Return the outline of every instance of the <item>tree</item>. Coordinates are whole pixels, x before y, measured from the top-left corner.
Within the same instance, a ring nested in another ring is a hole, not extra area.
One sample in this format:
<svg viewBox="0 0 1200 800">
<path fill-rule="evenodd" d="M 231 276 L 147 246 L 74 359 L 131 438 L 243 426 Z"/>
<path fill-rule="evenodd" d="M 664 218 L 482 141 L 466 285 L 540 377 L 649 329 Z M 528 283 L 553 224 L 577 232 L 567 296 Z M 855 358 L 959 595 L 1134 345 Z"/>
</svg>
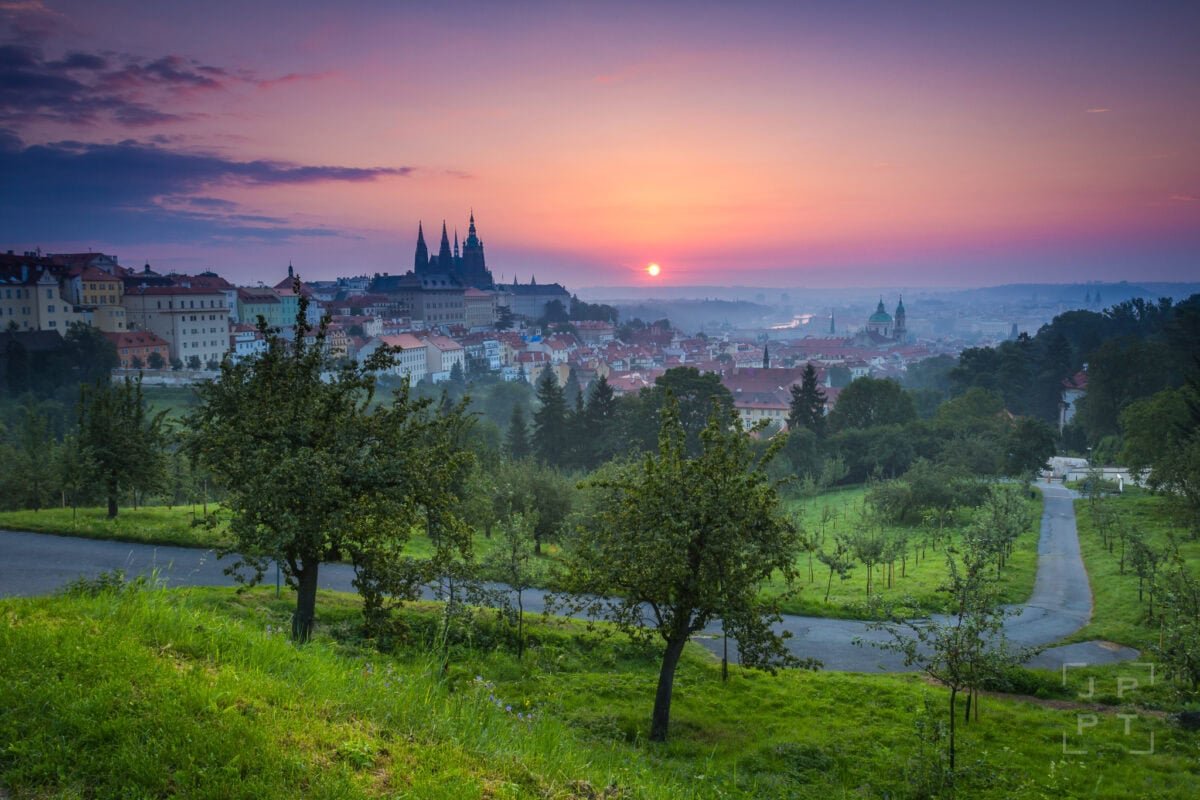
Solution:
<svg viewBox="0 0 1200 800">
<path fill-rule="evenodd" d="M 139 370 L 143 369 L 145 365 L 142 359 L 138 356 L 133 356 L 130 362 L 131 369 Z"/>
<path fill-rule="evenodd" d="M 701 447 L 700 434 L 707 424 L 714 402 L 720 404 L 723 409 L 733 409 L 733 396 L 714 373 L 700 373 L 695 367 L 673 367 L 658 377 L 653 388 L 643 389 L 639 394 L 640 403 L 636 419 L 626 427 L 637 448 L 644 451 L 654 450 L 661 413 L 669 394 L 678 406 L 680 419 L 686 434 L 685 442 L 689 455 L 699 454 Z"/>
<path fill-rule="evenodd" d="M 622 448 L 616 428 L 617 404 L 613 390 L 606 377 L 602 375 L 590 386 L 583 422 L 583 441 L 580 447 L 583 454 L 583 466 L 588 469 L 592 469 L 614 457 Z"/>
<path fill-rule="evenodd" d="M 31 402 L 21 408 L 16 439 L 12 460 L 7 466 L 11 471 L 12 480 L 9 489 L 16 497 L 21 507 L 39 510 L 48 501 L 54 482 L 55 443 L 49 427 L 49 418 Z"/>
<path fill-rule="evenodd" d="M 105 492 L 109 519 L 116 518 L 121 494 L 128 490 L 147 490 L 156 486 L 161 479 L 164 461 L 164 422 L 166 411 L 151 414 L 144 397 L 140 378 L 126 378 L 120 383 L 104 382 L 81 387 L 78 424 L 78 445 L 89 453 Z"/>
<path fill-rule="evenodd" d="M 201 370 L 202 364 L 198 355 L 190 355 L 187 360 L 187 368 L 190 370 Z"/>
<path fill-rule="evenodd" d="M 524 414 L 520 405 L 514 405 L 505 439 L 506 451 L 511 459 L 518 460 L 526 458 L 531 452 L 527 427 Z"/>
<path fill-rule="evenodd" d="M 835 406 L 828 417 L 831 430 L 839 431 L 851 428 L 867 428 L 882 425 L 903 424 L 916 419 L 915 407 L 911 398 L 896 381 L 867 377 L 861 377 L 852 381 L 839 395 Z"/>
<path fill-rule="evenodd" d="M 259 321 L 267 349 L 255 359 L 222 362 L 218 379 L 198 386 L 198 407 L 187 416 L 189 453 L 228 486 L 229 531 L 240 560 L 230 568 L 251 567 L 250 585 L 260 580 L 272 559 L 298 594 L 291 632 L 295 641 L 308 641 L 314 624 L 318 574 L 321 563 L 349 555 L 356 568 L 356 585 L 363 594 L 369 623 L 385 611 L 383 597 L 402 598 L 421 580 L 399 560 L 412 528 L 423 520 L 436 519 L 448 526 L 455 524 L 453 488 L 468 456 L 454 445 L 462 414 L 434 415 L 429 400 L 413 401 L 404 383 L 388 403 L 373 405 L 376 373 L 392 364 L 391 350 L 381 349 L 362 364 L 345 364 L 328 376 L 324 356 L 325 320 L 310 339 L 306 298 L 301 295 L 293 342 Z"/>
<path fill-rule="evenodd" d="M 159 351 L 152 351 L 147 358 L 147 364 L 150 369 L 157 370 L 163 369 L 165 365 L 165 360 Z"/>
<path fill-rule="evenodd" d="M 461 362 L 455 361 L 450 370 L 449 379 L 452 383 L 460 385 L 465 383 L 463 368 Z"/>
<path fill-rule="evenodd" d="M 534 531 L 537 515 L 535 511 L 529 514 L 517 512 L 509 516 L 500 526 L 500 535 L 496 544 L 483 561 L 489 572 L 505 585 L 504 593 L 515 602 L 515 609 L 506 601 L 508 616 L 516 622 L 518 660 L 523 656 L 525 642 L 523 626 L 524 592 L 533 586 L 539 574 L 534 569 Z"/>
<path fill-rule="evenodd" d="M 1176 550 L 1171 555 L 1168 569 L 1161 574 L 1159 593 L 1161 599 L 1160 628 L 1160 641 L 1153 651 L 1166 668 L 1166 673 L 1185 688 L 1184 694 L 1193 699 L 1200 693 L 1200 581 L 1193 572 L 1192 568 Z"/>
<path fill-rule="evenodd" d="M 1030 417 L 1021 417 L 1007 433 L 1005 451 L 1006 455 L 1004 471 L 1008 476 L 1026 476 L 1034 474 L 1045 468 L 1050 458 L 1055 452 L 1055 436 L 1053 430 L 1043 421 Z"/>
<path fill-rule="evenodd" d="M 556 465 L 561 463 L 569 446 L 567 426 L 567 408 L 564 393 L 552 368 L 545 368 L 539 377 L 537 383 L 537 396 L 540 405 L 534 415 L 534 423 L 532 439 L 532 449 L 534 454 L 541 463 Z"/>
<path fill-rule="evenodd" d="M 803 370 L 801 384 L 791 386 L 791 401 L 787 427 L 792 430 L 802 427 L 807 429 L 818 437 L 823 437 L 826 428 L 825 411 L 826 397 L 819 387 L 815 370 L 810 361 Z"/>
<path fill-rule="evenodd" d="M 792 580 L 800 541 L 796 529 L 780 511 L 778 495 L 763 471 L 774 450 L 756 462 L 737 414 L 716 405 L 701 435 L 701 452 L 689 457 L 678 403 L 668 394 L 663 410 L 658 451 L 611 477 L 591 483 L 607 493 L 591 525 L 583 527 L 567 557 L 567 584 L 595 615 L 602 614 L 633 634 L 661 638 L 664 645 L 649 737 L 656 742 L 667 738 L 675 671 L 688 638 L 719 616 L 737 639 L 744 665 L 766 667 L 788 658 L 781 639 L 769 628 L 778 608 L 759 597 L 759 586 L 775 573 Z"/>
<path fill-rule="evenodd" d="M 68 434 L 58 449 L 55 467 L 58 480 L 65 502 L 69 502 L 72 509 L 74 524 L 80 497 L 90 485 L 91 479 L 95 471 L 90 452 L 81 445 L 77 434 Z"/>
<path fill-rule="evenodd" d="M 1000 603 L 995 582 L 990 577 L 990 554 L 986 548 L 974 546 L 969 539 L 961 550 L 960 559 L 948 551 L 946 556 L 948 576 L 945 584 L 938 589 L 947 596 L 948 616 L 919 619 L 902 619 L 893 616 L 888 622 L 875 625 L 891 635 L 891 640 L 872 644 L 902 654 L 907 666 L 918 666 L 925 674 L 949 689 L 949 727 L 948 746 L 950 771 L 955 770 L 957 703 L 958 696 L 965 691 L 969 693 L 965 720 L 970 720 L 970 697 L 988 681 L 996 679 L 1008 669 L 1027 660 L 1031 653 L 1027 650 L 1011 648 L 1003 635 L 1003 620 L 1008 613 Z"/>
</svg>

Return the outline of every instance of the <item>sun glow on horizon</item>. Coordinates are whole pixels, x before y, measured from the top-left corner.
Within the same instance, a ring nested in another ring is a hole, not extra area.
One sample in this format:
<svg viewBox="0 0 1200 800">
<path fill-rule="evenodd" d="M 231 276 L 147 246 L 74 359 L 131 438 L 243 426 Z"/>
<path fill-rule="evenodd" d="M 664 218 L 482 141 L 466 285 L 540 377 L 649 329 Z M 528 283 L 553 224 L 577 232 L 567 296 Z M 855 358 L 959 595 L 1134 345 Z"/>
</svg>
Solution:
<svg viewBox="0 0 1200 800">
<path fill-rule="evenodd" d="M 655 263 L 650 263 L 646 268 L 647 274 L 651 277 L 657 277 L 661 272 L 661 268 L 659 264 Z"/>
</svg>

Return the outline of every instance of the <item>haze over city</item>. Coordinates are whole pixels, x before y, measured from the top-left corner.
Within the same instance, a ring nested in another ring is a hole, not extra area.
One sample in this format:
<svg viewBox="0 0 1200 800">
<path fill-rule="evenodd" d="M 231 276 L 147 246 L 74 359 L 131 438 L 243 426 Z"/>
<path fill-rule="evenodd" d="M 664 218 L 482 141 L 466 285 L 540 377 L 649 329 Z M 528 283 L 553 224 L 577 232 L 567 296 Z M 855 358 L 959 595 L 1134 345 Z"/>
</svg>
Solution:
<svg viewBox="0 0 1200 800">
<path fill-rule="evenodd" d="M 215 269 L 235 282 L 276 281 L 290 260 L 307 279 L 408 270 L 419 219 L 429 235 L 445 221 L 462 236 L 473 207 L 496 280 L 536 278 L 568 285 L 959 286 L 1098 280 L 1172 281 L 1195 278 L 1200 241 L 1200 51 L 1194 45 L 1200 10 L 1192 3 L 1048 9 L 1040 5 L 703 3 L 620 4 L 454 3 L 436 8 L 413 4 L 220 3 L 164 5 L 8 0 L 0 4 L 0 239 L 16 250 L 116 253 L 127 264 L 152 263 L 157 271 Z"/>
</svg>

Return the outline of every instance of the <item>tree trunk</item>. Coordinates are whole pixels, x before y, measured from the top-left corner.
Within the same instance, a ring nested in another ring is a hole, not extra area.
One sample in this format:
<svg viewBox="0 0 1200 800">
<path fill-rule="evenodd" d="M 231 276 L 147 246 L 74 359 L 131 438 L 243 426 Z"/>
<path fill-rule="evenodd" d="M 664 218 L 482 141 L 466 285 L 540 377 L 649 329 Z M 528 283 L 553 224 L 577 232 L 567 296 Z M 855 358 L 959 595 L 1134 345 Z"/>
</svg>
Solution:
<svg viewBox="0 0 1200 800">
<path fill-rule="evenodd" d="M 118 507 L 116 495 L 109 493 L 107 497 L 107 517 L 112 520 L 118 516 Z"/>
<path fill-rule="evenodd" d="M 518 617 L 518 661 L 523 657 L 524 644 L 523 625 L 523 591 L 518 588 L 517 593 Z"/>
<path fill-rule="evenodd" d="M 292 637 L 295 642 L 304 643 L 310 639 L 315 619 L 315 608 L 319 562 L 304 563 L 301 570 L 297 576 L 297 603 L 292 622 Z"/>
<path fill-rule="evenodd" d="M 949 741 L 949 757 L 951 774 L 955 767 L 955 743 L 956 703 L 957 689 L 952 688 L 950 696 L 950 712 Z"/>
<path fill-rule="evenodd" d="M 650 735 L 650 741 L 665 742 L 667 738 L 674 678 L 677 666 L 687 640 L 686 634 L 674 633 L 672 639 L 668 641 L 663 656 L 654 704 Z"/>
</svg>

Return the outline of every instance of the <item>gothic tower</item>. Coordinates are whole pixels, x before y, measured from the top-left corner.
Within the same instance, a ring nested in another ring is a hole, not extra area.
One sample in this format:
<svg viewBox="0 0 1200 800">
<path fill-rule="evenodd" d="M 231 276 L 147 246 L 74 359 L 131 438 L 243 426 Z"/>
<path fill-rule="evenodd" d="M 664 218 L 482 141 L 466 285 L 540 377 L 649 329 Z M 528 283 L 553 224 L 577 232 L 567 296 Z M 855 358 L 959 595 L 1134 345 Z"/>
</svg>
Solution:
<svg viewBox="0 0 1200 800">
<path fill-rule="evenodd" d="M 899 342 L 903 342 L 907 339 L 906 318 L 906 314 L 901 295 L 895 312 L 894 319 L 893 338 Z"/>
<path fill-rule="evenodd" d="M 473 212 L 470 215 L 468 233 L 462 247 L 460 279 L 464 285 L 482 289 L 490 289 L 494 286 L 492 275 L 486 266 L 483 241 L 478 237 Z"/>
<path fill-rule="evenodd" d="M 418 240 L 414 260 L 414 271 L 419 274 L 425 273 L 428 269 L 429 265 L 429 259 L 428 250 L 423 235 L 423 230 L 422 225 L 419 221 L 418 232 Z"/>
<path fill-rule="evenodd" d="M 438 272 L 445 273 L 453 273 L 453 258 L 445 221 L 443 221 L 443 226 L 439 251 L 437 258 Z"/>
</svg>

